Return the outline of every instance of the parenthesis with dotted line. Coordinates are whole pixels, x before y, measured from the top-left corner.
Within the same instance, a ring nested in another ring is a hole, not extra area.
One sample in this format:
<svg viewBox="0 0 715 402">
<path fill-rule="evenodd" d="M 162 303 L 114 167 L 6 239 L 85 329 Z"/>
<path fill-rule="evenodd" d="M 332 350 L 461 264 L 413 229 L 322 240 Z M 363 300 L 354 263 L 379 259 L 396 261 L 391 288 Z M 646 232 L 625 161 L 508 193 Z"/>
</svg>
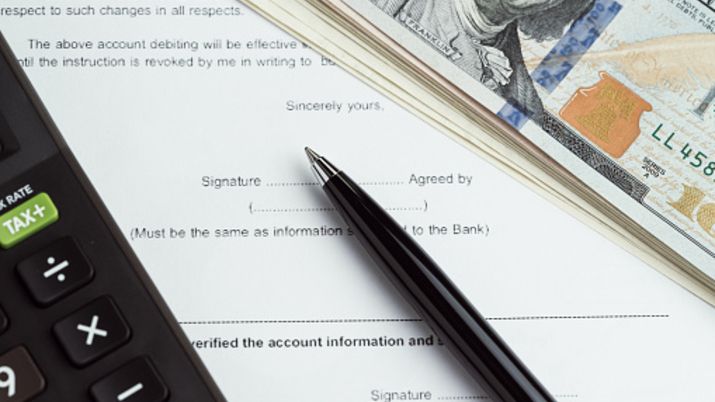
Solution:
<svg viewBox="0 0 715 402">
<path fill-rule="evenodd" d="M 253 211 L 253 202 L 250 202 L 249 205 L 249 212 L 252 216 L 254 212 Z"/>
<path fill-rule="evenodd" d="M 424 212 L 427 212 L 428 208 L 428 204 L 426 200 L 422 200 L 424 201 Z"/>
</svg>

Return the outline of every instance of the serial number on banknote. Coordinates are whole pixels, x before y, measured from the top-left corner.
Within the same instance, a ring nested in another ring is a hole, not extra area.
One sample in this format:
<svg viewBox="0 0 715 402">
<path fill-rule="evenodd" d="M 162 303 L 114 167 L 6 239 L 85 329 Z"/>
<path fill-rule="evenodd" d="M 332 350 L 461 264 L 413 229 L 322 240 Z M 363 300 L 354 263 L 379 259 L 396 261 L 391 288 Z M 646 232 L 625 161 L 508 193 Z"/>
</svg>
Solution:
<svg viewBox="0 0 715 402">
<path fill-rule="evenodd" d="M 702 151 L 700 146 L 689 142 L 680 140 L 676 131 L 672 131 L 668 134 L 663 128 L 664 126 L 661 122 L 652 133 L 651 137 L 660 143 L 664 147 L 674 152 L 679 152 L 679 156 L 692 168 L 696 169 L 707 177 L 712 178 L 715 173 L 715 161 L 708 155 Z"/>
</svg>

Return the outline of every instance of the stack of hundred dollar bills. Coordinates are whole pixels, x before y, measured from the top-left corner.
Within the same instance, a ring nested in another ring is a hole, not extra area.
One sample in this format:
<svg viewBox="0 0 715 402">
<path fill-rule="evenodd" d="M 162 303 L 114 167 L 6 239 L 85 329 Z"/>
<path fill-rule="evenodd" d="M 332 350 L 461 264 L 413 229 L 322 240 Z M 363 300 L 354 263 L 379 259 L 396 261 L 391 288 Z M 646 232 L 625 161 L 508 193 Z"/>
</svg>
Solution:
<svg viewBox="0 0 715 402">
<path fill-rule="evenodd" d="M 251 7 L 450 136 L 581 219 L 711 304 L 715 302 L 715 0 L 244 0 Z"/>
</svg>

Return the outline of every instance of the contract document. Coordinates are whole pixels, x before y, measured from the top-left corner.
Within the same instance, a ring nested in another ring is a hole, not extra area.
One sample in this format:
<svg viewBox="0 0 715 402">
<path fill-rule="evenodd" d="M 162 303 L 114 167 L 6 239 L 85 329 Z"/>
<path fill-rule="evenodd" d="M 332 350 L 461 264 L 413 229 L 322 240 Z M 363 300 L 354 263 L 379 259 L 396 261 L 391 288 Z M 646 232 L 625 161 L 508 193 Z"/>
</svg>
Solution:
<svg viewBox="0 0 715 402">
<path fill-rule="evenodd" d="M 446 271 L 531 370 L 560 401 L 713 401 L 715 376 L 715 310 L 554 205 L 368 87 L 238 3 L 228 0 L 86 2 L 78 1 L 3 0 L 0 26 L 60 129 L 229 401 L 464 401 L 485 399 L 482 393 L 364 254 L 313 178 L 303 150 L 306 144 L 331 157 L 391 212 Z"/>
</svg>

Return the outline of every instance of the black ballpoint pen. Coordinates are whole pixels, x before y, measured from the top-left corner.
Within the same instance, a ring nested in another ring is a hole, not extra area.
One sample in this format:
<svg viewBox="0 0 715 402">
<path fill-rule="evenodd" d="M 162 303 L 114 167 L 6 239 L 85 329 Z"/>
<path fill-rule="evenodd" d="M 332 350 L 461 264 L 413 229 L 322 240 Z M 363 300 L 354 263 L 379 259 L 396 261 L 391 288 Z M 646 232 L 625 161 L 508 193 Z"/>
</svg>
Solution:
<svg viewBox="0 0 715 402">
<path fill-rule="evenodd" d="M 306 146 L 305 150 L 316 174 L 329 198 L 371 257 L 429 326 L 461 363 L 492 400 L 509 402 L 554 401 L 554 399 L 438 266 L 403 229 L 398 223 L 352 180 L 323 157 Z"/>
</svg>

